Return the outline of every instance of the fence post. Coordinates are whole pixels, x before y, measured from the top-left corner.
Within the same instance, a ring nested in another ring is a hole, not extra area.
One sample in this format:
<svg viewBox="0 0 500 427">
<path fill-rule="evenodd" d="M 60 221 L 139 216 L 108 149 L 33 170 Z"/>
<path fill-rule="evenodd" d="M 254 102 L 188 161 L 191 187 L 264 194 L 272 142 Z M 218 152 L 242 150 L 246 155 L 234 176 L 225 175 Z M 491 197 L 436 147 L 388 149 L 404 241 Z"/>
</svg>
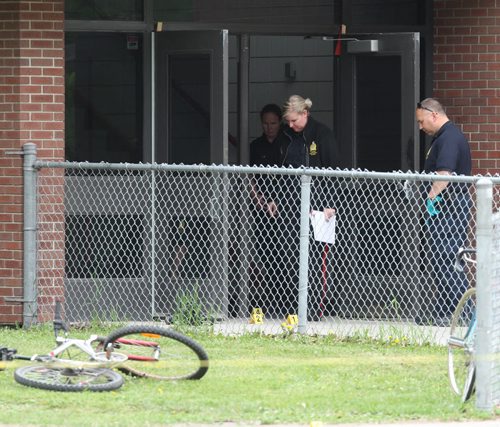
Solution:
<svg viewBox="0 0 500 427">
<path fill-rule="evenodd" d="M 37 217 L 36 194 L 36 172 L 33 166 L 36 159 L 37 150 L 35 143 L 27 143 L 23 145 L 24 157 L 23 171 L 24 191 L 23 241 L 24 239 L 23 260 L 23 327 L 28 328 L 36 322 L 37 315 L 36 266 L 36 233 Z"/>
<path fill-rule="evenodd" d="M 492 392 L 492 338 L 491 334 L 492 328 L 491 270 L 492 258 L 492 201 L 493 185 L 491 180 L 487 178 L 482 178 L 477 181 L 476 188 L 477 207 L 476 216 L 476 255 L 477 263 L 476 267 L 477 317 L 477 328 L 475 344 L 476 350 L 475 358 L 476 366 L 476 408 L 480 410 L 493 411 Z"/>
<path fill-rule="evenodd" d="M 301 175 L 301 201 L 300 224 L 300 247 L 299 270 L 298 312 L 298 333 L 305 333 L 307 325 L 308 288 L 308 276 L 309 242 L 310 222 L 309 224 L 311 183 L 311 176 L 307 175 Z"/>
</svg>

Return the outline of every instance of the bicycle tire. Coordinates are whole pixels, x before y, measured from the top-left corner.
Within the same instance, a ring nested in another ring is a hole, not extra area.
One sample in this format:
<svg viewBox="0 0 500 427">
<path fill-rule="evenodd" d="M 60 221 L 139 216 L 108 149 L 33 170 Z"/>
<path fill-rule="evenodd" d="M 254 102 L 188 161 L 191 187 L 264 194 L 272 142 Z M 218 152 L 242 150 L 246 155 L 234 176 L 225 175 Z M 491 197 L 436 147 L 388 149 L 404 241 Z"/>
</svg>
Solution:
<svg viewBox="0 0 500 427">
<path fill-rule="evenodd" d="M 73 369 L 52 367 L 41 362 L 40 364 L 21 367 L 15 370 L 14 375 L 15 380 L 19 383 L 26 386 L 47 390 L 69 392 L 78 392 L 87 390 L 92 391 L 99 392 L 116 390 L 122 386 L 124 382 L 123 377 L 118 373 L 110 369 L 104 368 L 95 368 Z"/>
<path fill-rule="evenodd" d="M 209 365 L 208 356 L 202 346 L 192 339 L 172 329 L 159 326 L 137 325 L 131 325 L 119 329 L 113 332 L 106 338 L 105 349 L 111 344 L 115 351 L 127 354 L 128 360 L 116 369 L 133 376 L 150 378 L 160 380 L 192 380 L 202 378 L 207 372 Z"/>
<path fill-rule="evenodd" d="M 473 393 L 475 376 L 474 349 L 475 333 L 476 322 L 475 318 L 476 300 L 476 290 L 473 288 L 466 291 L 457 305 L 452 317 L 450 329 L 450 336 L 448 340 L 448 371 L 451 387 L 454 392 L 462 397 L 462 401 L 468 400 Z"/>
<path fill-rule="evenodd" d="M 472 364 L 468 372 L 463 391 L 462 398 L 462 402 L 465 402 L 469 400 L 474 393 L 475 389 L 475 375 L 476 371 L 475 364 Z"/>
</svg>

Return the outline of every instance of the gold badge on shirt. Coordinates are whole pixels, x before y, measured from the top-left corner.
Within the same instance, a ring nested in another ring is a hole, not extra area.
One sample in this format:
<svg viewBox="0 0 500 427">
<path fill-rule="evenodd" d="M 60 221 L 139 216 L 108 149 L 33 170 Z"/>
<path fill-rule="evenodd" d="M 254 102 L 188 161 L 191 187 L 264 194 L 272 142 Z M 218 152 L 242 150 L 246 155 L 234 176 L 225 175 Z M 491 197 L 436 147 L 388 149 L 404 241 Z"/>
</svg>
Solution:
<svg viewBox="0 0 500 427">
<path fill-rule="evenodd" d="M 313 141 L 310 146 L 309 149 L 310 152 L 309 153 L 310 156 L 314 156 L 317 155 L 317 146 L 315 142 L 316 141 Z"/>
</svg>

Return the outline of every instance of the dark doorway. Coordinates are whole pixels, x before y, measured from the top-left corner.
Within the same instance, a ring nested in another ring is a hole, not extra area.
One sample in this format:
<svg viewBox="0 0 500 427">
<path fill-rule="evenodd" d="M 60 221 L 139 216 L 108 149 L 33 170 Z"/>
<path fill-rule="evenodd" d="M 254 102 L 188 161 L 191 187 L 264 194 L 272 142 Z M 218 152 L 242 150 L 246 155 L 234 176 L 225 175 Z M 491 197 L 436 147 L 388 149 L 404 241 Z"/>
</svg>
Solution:
<svg viewBox="0 0 500 427">
<path fill-rule="evenodd" d="M 226 30 L 215 31 L 168 31 L 155 33 L 155 103 L 156 117 L 154 160 L 159 163 L 208 164 L 227 164 L 228 116 L 227 106 L 228 78 L 228 35 Z"/>
<path fill-rule="evenodd" d="M 401 121 L 393 118 L 398 118 L 402 109 L 401 100 L 401 58 L 394 56 L 362 56 L 358 58 L 357 69 L 357 92 L 358 118 L 356 122 L 357 136 L 357 167 L 368 170 L 391 171 L 401 169 Z"/>
<path fill-rule="evenodd" d="M 414 112 L 419 93 L 419 56 L 420 42 L 418 33 L 400 33 L 396 34 L 378 34 L 346 35 L 343 44 L 342 56 L 337 57 L 335 79 L 335 111 L 334 118 L 340 144 L 343 167 L 365 169 L 374 171 L 415 170 L 419 167 L 419 151 L 415 144 L 418 139 L 418 129 L 415 122 Z"/>
<path fill-rule="evenodd" d="M 169 162 L 179 164 L 210 164 L 210 100 L 211 96 L 210 85 L 210 56 L 205 54 L 194 55 L 172 54 L 169 59 L 169 77 L 168 82 L 170 96 L 169 103 L 170 121 L 171 125 L 168 130 L 169 134 Z"/>
</svg>

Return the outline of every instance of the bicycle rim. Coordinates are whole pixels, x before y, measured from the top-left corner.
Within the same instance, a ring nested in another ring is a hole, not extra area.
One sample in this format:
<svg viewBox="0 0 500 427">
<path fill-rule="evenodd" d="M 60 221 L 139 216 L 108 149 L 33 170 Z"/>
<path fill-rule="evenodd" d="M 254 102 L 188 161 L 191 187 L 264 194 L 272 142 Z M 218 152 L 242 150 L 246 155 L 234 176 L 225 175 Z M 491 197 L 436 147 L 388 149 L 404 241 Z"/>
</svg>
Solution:
<svg viewBox="0 0 500 427">
<path fill-rule="evenodd" d="M 106 338 L 105 349 L 111 344 L 115 351 L 126 354 L 129 360 L 117 369 L 135 376 L 152 378 L 162 380 L 201 379 L 207 371 L 209 366 L 208 357 L 204 349 L 194 340 L 171 329 L 159 326 L 133 325 L 116 330 Z"/>
<path fill-rule="evenodd" d="M 470 395 L 471 391 L 466 390 L 466 388 L 473 388 L 474 384 L 473 378 L 474 366 L 473 352 L 474 348 L 475 330 L 476 321 L 475 320 L 476 298 L 475 289 L 470 289 L 464 293 L 458 304 L 452 317 L 450 332 L 450 336 L 448 340 L 448 370 L 451 387 L 455 393 L 461 396 Z"/>
<path fill-rule="evenodd" d="M 109 391 L 119 389 L 123 384 L 123 377 L 118 373 L 112 370 L 103 368 L 91 369 L 87 368 L 81 369 L 74 369 L 50 367 L 42 363 L 38 365 L 27 366 L 16 369 L 14 376 L 16 381 L 21 384 L 32 387 L 48 390 L 70 392 L 75 392 L 87 390 L 92 391 Z"/>
<path fill-rule="evenodd" d="M 462 398 L 462 402 L 464 402 L 468 401 L 474 392 L 475 388 L 475 365 L 471 364 L 468 371 L 463 390 Z"/>
</svg>

